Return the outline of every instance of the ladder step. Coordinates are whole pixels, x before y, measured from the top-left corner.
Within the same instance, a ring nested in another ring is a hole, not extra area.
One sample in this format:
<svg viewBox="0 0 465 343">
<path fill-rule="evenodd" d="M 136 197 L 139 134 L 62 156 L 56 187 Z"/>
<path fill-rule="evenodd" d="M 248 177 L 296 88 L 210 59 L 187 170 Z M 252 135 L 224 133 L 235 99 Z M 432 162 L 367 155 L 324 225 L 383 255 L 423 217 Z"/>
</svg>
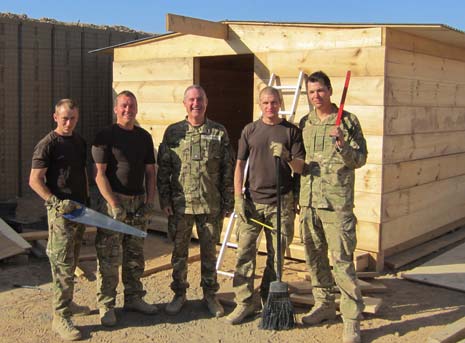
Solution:
<svg viewBox="0 0 465 343">
<path fill-rule="evenodd" d="M 294 91 L 299 88 L 301 87 L 292 86 L 278 85 L 275 86 L 271 86 L 274 88 L 280 90 L 294 90 Z"/>
</svg>

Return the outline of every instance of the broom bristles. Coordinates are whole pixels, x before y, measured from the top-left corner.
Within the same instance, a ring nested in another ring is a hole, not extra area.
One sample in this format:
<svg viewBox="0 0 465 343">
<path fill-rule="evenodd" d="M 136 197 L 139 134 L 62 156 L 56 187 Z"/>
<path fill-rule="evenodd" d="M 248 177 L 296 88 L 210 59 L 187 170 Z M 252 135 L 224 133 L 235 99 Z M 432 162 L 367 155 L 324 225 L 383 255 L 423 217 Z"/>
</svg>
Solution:
<svg viewBox="0 0 465 343">
<path fill-rule="evenodd" d="M 267 301 L 262 311 L 262 315 L 261 322 L 259 327 L 262 329 L 273 330 L 285 330 L 290 329 L 295 327 L 295 317 L 292 303 L 290 300 L 288 292 L 273 292 L 270 290 Z"/>
</svg>

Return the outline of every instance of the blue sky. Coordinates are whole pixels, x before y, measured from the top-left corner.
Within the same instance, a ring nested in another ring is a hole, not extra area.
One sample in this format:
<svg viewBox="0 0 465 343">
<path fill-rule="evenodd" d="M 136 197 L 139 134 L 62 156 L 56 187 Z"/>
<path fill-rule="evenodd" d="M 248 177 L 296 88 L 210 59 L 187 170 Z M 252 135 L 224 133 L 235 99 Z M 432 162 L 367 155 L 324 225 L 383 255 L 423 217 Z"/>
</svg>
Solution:
<svg viewBox="0 0 465 343">
<path fill-rule="evenodd" d="M 165 33 L 165 14 L 171 13 L 215 21 L 228 20 L 273 21 L 343 23 L 422 23 L 444 24 L 465 31 L 465 0 L 443 0 L 439 1 L 425 0 L 344 0 L 320 1 L 286 0 L 231 0 L 227 1 L 215 0 L 124 0 L 107 1 L 103 0 L 0 0 L 0 11 L 26 15 L 31 18 L 38 19 L 45 17 L 68 22 L 77 22 L 101 25 L 121 25 L 134 29 L 154 33 Z"/>
</svg>

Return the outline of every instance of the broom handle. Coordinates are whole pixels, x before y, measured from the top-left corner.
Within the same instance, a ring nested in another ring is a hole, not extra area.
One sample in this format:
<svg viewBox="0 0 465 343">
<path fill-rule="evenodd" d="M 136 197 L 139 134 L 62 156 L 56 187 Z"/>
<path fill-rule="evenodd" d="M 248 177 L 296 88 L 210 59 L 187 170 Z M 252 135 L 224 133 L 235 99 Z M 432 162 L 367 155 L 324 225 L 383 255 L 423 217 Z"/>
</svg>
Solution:
<svg viewBox="0 0 465 343">
<path fill-rule="evenodd" d="M 281 217 L 281 191 L 280 186 L 281 188 L 280 175 L 280 157 L 275 157 L 276 181 L 277 205 L 277 225 L 276 229 L 277 245 L 277 281 L 281 282 L 282 263 L 281 256 Z"/>
</svg>

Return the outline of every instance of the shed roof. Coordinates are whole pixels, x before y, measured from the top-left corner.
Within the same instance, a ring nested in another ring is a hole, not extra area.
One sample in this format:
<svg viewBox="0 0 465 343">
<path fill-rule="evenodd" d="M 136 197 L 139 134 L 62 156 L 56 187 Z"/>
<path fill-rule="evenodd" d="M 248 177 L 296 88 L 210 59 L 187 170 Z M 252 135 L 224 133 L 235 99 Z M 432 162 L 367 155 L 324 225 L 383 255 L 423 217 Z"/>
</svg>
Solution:
<svg viewBox="0 0 465 343">
<path fill-rule="evenodd" d="M 226 20 L 220 22 L 224 24 L 241 25 L 250 25 L 279 26 L 292 28 L 293 27 L 326 28 L 370 28 L 383 27 L 396 29 L 414 35 L 442 42 L 462 48 L 465 48 L 465 32 L 444 24 L 423 24 L 401 23 L 319 23 L 297 22 L 279 22 L 257 21 L 232 21 Z M 173 38 L 184 34 L 182 33 L 173 32 L 145 38 L 110 46 L 90 51 L 90 53 L 113 53 L 114 48 L 137 46 L 147 44 L 161 40 Z"/>
</svg>

